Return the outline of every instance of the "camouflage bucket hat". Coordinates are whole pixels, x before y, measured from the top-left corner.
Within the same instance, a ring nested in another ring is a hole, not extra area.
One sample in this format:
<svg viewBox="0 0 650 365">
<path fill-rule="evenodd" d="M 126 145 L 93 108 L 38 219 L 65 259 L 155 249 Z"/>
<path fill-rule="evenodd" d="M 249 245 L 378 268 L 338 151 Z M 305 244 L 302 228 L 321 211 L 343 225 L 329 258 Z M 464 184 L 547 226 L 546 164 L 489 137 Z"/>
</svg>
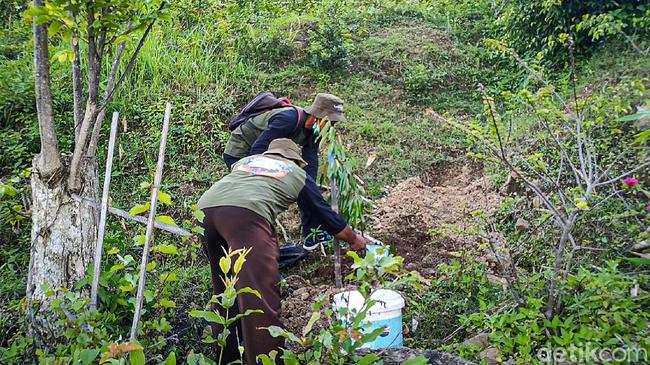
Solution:
<svg viewBox="0 0 650 365">
<path fill-rule="evenodd" d="M 344 104 L 342 99 L 334 95 L 325 93 L 318 93 L 311 106 L 304 109 L 308 114 L 320 119 L 326 118 L 331 121 L 338 122 L 343 122 L 347 120 L 343 112 L 343 106 Z"/>
<path fill-rule="evenodd" d="M 264 153 L 264 155 L 271 154 L 275 154 L 280 155 L 288 159 L 292 160 L 302 168 L 308 164 L 302 157 L 300 147 L 296 143 L 289 139 L 285 138 L 274 139 L 269 145 L 269 148 Z"/>
</svg>

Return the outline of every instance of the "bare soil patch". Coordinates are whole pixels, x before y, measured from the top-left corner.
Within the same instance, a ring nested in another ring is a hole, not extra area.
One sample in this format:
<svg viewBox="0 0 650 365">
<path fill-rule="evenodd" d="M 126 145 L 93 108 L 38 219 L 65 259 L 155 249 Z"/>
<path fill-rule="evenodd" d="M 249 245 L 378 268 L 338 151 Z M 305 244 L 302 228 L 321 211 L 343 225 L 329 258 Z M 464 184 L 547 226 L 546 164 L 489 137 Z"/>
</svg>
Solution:
<svg viewBox="0 0 650 365">
<path fill-rule="evenodd" d="M 474 216 L 481 211 L 490 216 L 503 199 L 483 173 L 481 166 L 454 166 L 437 166 L 434 171 L 422 177 L 411 177 L 389 190 L 388 195 L 379 201 L 374 216 L 374 223 L 371 231 L 378 239 L 395 246 L 397 254 L 404 257 L 407 268 L 417 270 L 425 274 L 433 274 L 437 265 L 450 259 L 456 252 L 463 251 L 479 252 L 480 240 L 471 234 L 471 230 L 477 223 Z"/>
</svg>

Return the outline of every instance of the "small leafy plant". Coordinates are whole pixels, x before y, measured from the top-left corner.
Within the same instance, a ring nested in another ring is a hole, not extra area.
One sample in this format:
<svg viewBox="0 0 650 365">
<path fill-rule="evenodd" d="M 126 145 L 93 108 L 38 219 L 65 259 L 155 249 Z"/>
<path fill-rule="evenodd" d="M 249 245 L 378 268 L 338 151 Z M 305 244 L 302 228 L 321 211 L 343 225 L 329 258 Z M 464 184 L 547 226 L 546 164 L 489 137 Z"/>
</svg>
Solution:
<svg viewBox="0 0 650 365">
<path fill-rule="evenodd" d="M 337 316 L 331 308 L 323 308 L 327 301 L 327 297 L 321 297 L 313 306 L 313 312 L 308 322 L 303 329 L 301 336 L 296 335 L 282 328 L 275 326 L 267 328 L 270 334 L 275 337 L 283 337 L 299 349 L 295 351 L 284 348 L 281 354 L 274 350 L 268 355 L 263 354 L 258 356 L 263 365 L 275 365 L 277 360 L 281 359 L 287 365 L 307 364 L 311 365 L 326 364 L 376 364 L 379 360 L 378 356 L 372 353 L 361 356 L 354 353 L 365 344 L 374 341 L 383 331 L 382 327 L 367 333 L 368 322 L 364 322 L 369 310 L 376 303 L 368 299 L 359 311 L 352 312 L 340 307 Z M 314 325 L 320 321 L 327 325 L 317 331 Z"/>
<path fill-rule="evenodd" d="M 325 125 L 321 130 L 317 130 L 320 140 L 320 146 L 326 150 L 328 157 L 322 174 L 321 175 L 321 180 L 325 185 L 329 185 L 330 180 L 333 180 L 338 190 L 338 207 L 340 215 L 353 227 L 360 230 L 365 229 L 366 223 L 364 214 L 367 206 L 364 196 L 364 191 L 360 180 L 353 172 L 352 167 L 346 155 L 345 149 L 339 137 L 337 137 L 336 130 L 330 123 L 325 123 Z"/>
<path fill-rule="evenodd" d="M 220 349 L 217 364 L 222 364 L 223 352 L 226 346 L 228 336 L 231 334 L 228 328 L 241 319 L 254 313 L 262 313 L 262 310 L 256 309 L 248 309 L 243 313 L 238 314 L 234 316 L 230 316 L 231 308 L 237 304 L 236 299 L 239 295 L 246 294 L 250 294 L 261 298 L 260 294 L 257 290 L 247 287 L 236 289 L 236 284 L 238 280 L 238 275 L 241 271 L 246 260 L 246 256 L 250 253 L 251 249 L 228 250 L 219 262 L 219 266 L 223 275 L 223 281 L 225 285 L 225 291 L 217 295 L 213 295 L 208 304 L 212 306 L 213 310 L 194 310 L 189 313 L 191 317 L 204 319 L 214 325 L 218 325 L 222 328 L 221 332 L 217 334 L 215 339 L 211 335 L 202 340 L 206 343 L 216 343 Z M 244 347 L 240 347 L 240 356 L 243 356 Z"/>
</svg>

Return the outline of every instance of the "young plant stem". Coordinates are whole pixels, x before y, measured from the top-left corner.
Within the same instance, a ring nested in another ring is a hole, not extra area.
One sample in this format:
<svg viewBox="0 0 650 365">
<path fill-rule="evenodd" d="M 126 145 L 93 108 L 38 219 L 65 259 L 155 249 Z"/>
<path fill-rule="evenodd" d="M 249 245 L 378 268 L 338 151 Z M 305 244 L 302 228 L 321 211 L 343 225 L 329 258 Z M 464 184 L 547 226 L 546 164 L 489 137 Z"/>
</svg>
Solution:
<svg viewBox="0 0 650 365">
<path fill-rule="evenodd" d="M 338 289 L 342 287 L 341 258 L 340 242 L 335 236 L 333 240 L 334 258 L 335 284 Z M 333 177 L 330 177 L 331 198 L 332 204 L 332 209 L 338 213 L 338 189 L 335 182 Z"/>
<path fill-rule="evenodd" d="M 222 364 L 223 354 L 223 353 L 225 346 L 220 346 L 219 360 L 218 364 Z M 229 317 L 229 308 L 226 308 L 226 314 L 224 318 L 224 323 L 227 324 Z M 224 325 L 224 332 L 227 328 L 227 325 Z"/>
</svg>

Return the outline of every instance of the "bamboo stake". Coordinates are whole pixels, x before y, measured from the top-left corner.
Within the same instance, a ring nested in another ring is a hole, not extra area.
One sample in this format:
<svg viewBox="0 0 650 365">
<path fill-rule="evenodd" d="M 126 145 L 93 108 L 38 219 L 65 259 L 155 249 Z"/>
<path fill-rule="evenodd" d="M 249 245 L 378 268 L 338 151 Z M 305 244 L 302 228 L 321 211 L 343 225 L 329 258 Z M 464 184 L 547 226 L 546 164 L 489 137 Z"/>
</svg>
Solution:
<svg viewBox="0 0 650 365">
<path fill-rule="evenodd" d="M 101 269 L 101 261 L 105 232 L 107 213 L 109 202 L 109 193 L 112 170 L 113 156 L 117 130 L 119 116 L 119 112 L 114 112 L 112 118 L 109 140 L 108 150 L 106 162 L 104 181 L 102 198 L 100 212 L 100 218 L 98 230 L 98 234 L 95 251 L 94 259 L 93 282 L 92 280 L 90 307 L 91 310 L 97 308 L 97 303 L 99 280 Z"/>
<path fill-rule="evenodd" d="M 135 216 L 124 210 L 108 206 L 108 213 L 133 221 L 146 225 L 148 223 L 148 219 L 142 216 Z M 190 237 L 192 234 L 188 231 L 179 227 L 170 225 L 159 221 L 154 221 L 154 227 L 171 233 L 185 237 Z M 91 207 L 95 209 L 100 209 L 100 204 L 88 198 L 82 197 L 76 194 L 71 194 L 72 198 L 76 201 Z"/>
<path fill-rule="evenodd" d="M 334 256 L 335 262 L 334 261 L 335 280 L 335 284 L 337 288 L 342 288 L 341 259 L 341 255 L 340 242 L 335 236 L 333 239 Z M 330 179 L 331 199 L 332 205 L 332 209 L 338 214 L 338 189 L 334 180 L 331 176 Z"/>
<path fill-rule="evenodd" d="M 130 337 L 131 342 L 136 341 L 137 335 L 138 323 L 140 318 L 144 294 L 144 290 L 146 277 L 146 268 L 148 260 L 150 245 L 153 232 L 156 208 L 162 175 L 165 151 L 171 115 L 171 103 L 167 101 L 161 138 L 157 165 L 152 189 L 149 214 L 141 263 L 136 302 Z"/>
</svg>

